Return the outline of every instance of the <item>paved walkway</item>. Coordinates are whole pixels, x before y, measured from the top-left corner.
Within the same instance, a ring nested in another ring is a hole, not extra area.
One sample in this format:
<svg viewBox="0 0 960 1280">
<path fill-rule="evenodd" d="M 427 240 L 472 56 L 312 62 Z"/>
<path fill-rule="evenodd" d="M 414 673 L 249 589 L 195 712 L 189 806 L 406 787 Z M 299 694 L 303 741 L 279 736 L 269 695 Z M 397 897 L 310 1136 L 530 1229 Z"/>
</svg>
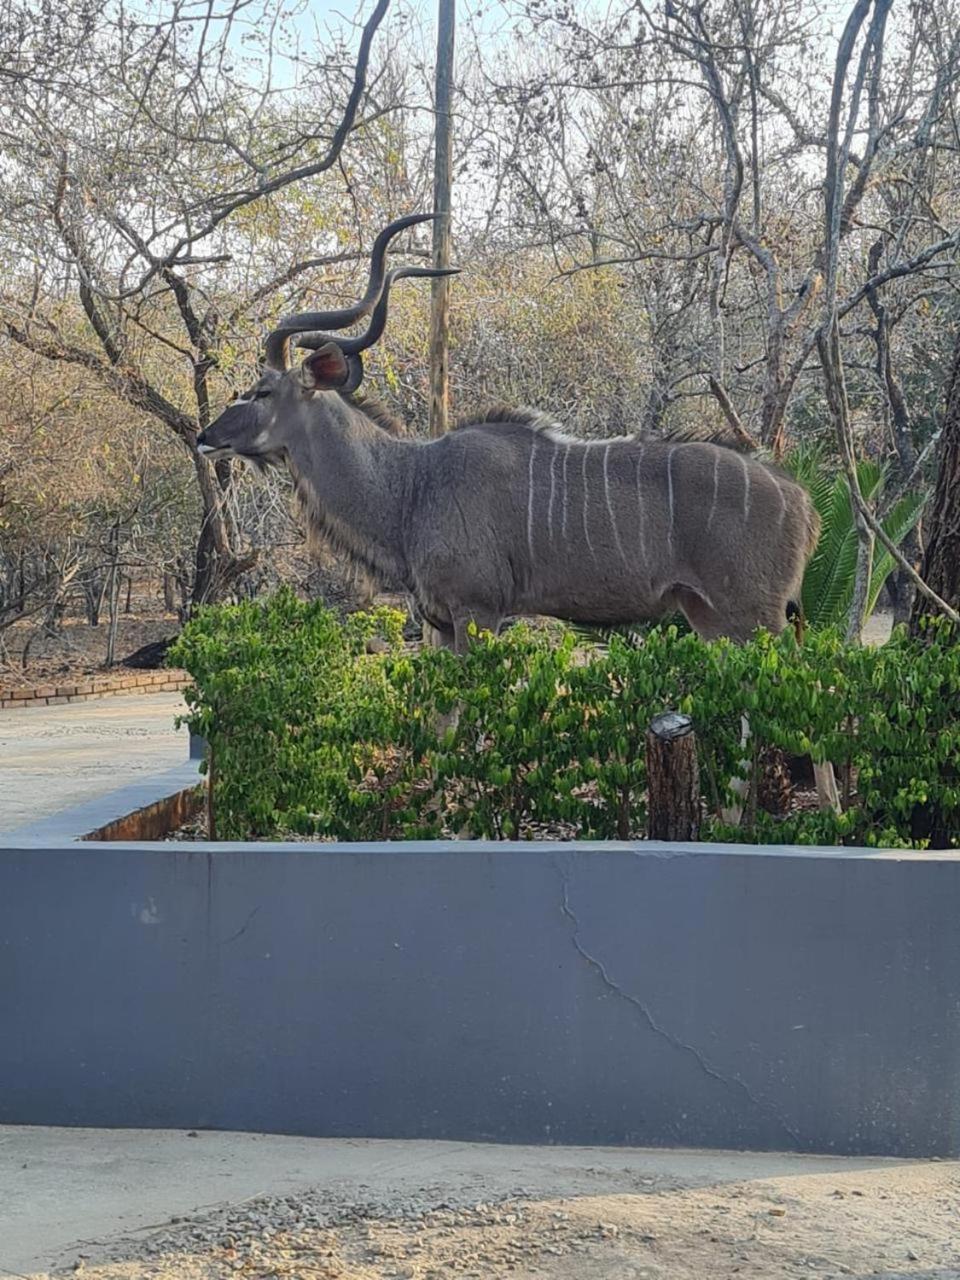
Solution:
<svg viewBox="0 0 960 1280">
<path fill-rule="evenodd" d="M 170 769 L 186 761 L 188 753 L 188 730 L 174 728 L 174 716 L 185 707 L 180 693 L 124 695 L 55 706 L 0 711 L 0 834 Z"/>
</svg>

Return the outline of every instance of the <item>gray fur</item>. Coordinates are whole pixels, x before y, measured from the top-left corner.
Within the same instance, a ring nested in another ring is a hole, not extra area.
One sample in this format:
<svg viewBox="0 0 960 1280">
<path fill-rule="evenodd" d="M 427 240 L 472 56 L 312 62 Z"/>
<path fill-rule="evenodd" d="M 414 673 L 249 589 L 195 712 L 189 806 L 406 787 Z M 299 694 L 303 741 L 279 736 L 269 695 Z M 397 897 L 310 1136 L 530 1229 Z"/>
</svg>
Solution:
<svg viewBox="0 0 960 1280">
<path fill-rule="evenodd" d="M 210 456 L 232 455 L 289 469 L 312 531 L 377 578 L 401 582 L 446 643 L 465 648 L 470 623 L 496 631 L 507 616 L 537 614 L 597 625 L 630 624 L 682 609 L 699 634 L 744 640 L 760 625 L 778 633 L 785 625 L 787 602 L 798 597 L 804 568 L 816 543 L 820 523 L 806 492 L 784 474 L 717 444 L 626 438 L 588 443 L 565 436 L 542 413 L 502 409 L 464 423 L 438 440 L 422 441 L 388 433 L 379 422 L 380 413 L 334 391 L 305 388 L 297 369 L 283 374 L 268 370 L 244 403 L 234 402 L 197 440 Z"/>
</svg>

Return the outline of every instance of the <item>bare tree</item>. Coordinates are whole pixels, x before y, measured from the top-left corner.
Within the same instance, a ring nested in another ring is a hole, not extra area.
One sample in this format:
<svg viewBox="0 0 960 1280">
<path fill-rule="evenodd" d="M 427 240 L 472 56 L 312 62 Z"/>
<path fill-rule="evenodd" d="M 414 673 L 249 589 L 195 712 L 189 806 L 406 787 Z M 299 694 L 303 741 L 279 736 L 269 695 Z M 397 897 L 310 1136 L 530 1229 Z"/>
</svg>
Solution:
<svg viewBox="0 0 960 1280">
<path fill-rule="evenodd" d="M 582 21 L 564 4 L 520 6 L 532 33 L 550 33 L 552 54 L 530 55 L 523 41 L 513 66 L 502 60 L 488 68 L 489 90 L 502 104 L 502 136 L 528 128 L 510 154 L 512 203 L 504 204 L 504 218 L 529 228 L 530 241 L 548 239 L 562 272 L 615 268 L 639 296 L 649 295 L 652 280 L 666 275 L 678 295 L 669 305 L 681 324 L 668 343 L 674 382 L 652 377 L 649 419 L 660 421 L 663 405 L 709 394 L 736 436 L 748 435 L 779 455 L 787 443 L 787 410 L 798 389 L 813 386 L 827 256 L 821 210 L 829 160 L 829 123 L 822 106 L 832 89 L 816 69 L 830 53 L 829 23 L 808 5 L 774 5 L 765 0 L 733 0 L 709 9 L 680 1 L 662 7 L 612 5 L 607 21 Z M 838 214 L 837 308 L 845 344 L 854 343 L 858 366 L 864 359 L 859 317 L 868 299 L 915 280 L 914 298 L 935 284 L 945 290 L 958 245 L 953 156 L 958 52 L 952 3 L 932 3 L 905 18 L 896 32 L 897 57 L 880 58 L 868 102 L 859 103 L 840 178 L 845 192 Z M 857 398 L 877 393 L 857 373 Z M 869 252 L 879 230 L 883 248 L 872 263 Z M 904 294 L 894 297 L 891 316 L 909 305 Z M 655 348 L 647 357 L 654 372 L 663 364 Z M 931 201 L 942 210 L 939 219 L 928 216 Z"/>
<path fill-rule="evenodd" d="M 20 15 L 28 49 L 37 51 L 28 74 L 15 79 L 0 111 L 0 148 L 13 179 L 2 202 L 11 272 L 1 301 L 4 330 L 12 341 L 50 360 L 87 368 L 133 407 L 162 421 L 190 452 L 202 503 L 192 594 L 194 604 L 214 598 L 251 564 L 225 501 L 231 482 L 228 467 L 211 468 L 195 450 L 195 436 L 210 420 L 216 375 L 228 367 L 239 329 L 282 289 L 348 255 L 335 252 L 306 258 L 286 250 L 287 261 L 253 284 L 243 266 L 253 220 L 293 211 L 305 231 L 316 221 L 297 209 L 297 191 L 336 169 L 349 135 L 390 109 L 368 84 L 372 41 L 390 1 L 379 0 L 362 28 L 355 58 L 337 40 L 318 58 L 294 49 L 302 77 L 286 94 L 276 85 L 277 19 L 251 25 L 241 0 L 208 0 L 200 7 L 174 0 L 159 23 L 143 24 L 123 11 L 100 21 L 85 56 L 42 76 L 42 57 L 56 58 L 39 36 L 41 17 L 25 6 Z M 245 89 L 235 41 L 252 40 L 262 87 L 256 95 Z M 56 300 L 77 296 L 87 323 L 79 332 Z M 233 290 L 234 302 L 225 308 L 222 299 Z"/>
</svg>

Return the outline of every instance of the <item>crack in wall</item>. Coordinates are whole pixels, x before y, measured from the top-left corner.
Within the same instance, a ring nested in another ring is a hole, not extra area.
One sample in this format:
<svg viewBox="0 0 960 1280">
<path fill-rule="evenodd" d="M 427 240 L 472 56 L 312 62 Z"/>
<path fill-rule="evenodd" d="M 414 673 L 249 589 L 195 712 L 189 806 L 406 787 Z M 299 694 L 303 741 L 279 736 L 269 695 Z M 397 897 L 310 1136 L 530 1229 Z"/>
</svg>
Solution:
<svg viewBox="0 0 960 1280">
<path fill-rule="evenodd" d="M 576 951 L 599 976 L 607 989 L 628 1003 L 639 1012 L 649 1029 L 677 1050 L 690 1055 L 705 1074 L 727 1088 L 738 1088 L 758 1110 L 777 1122 L 799 1150 L 805 1148 L 800 1135 L 773 1105 L 757 1097 L 742 1078 L 736 1075 L 728 1077 L 712 1065 L 697 1047 L 682 1040 L 660 1025 L 644 1002 L 618 984 L 609 974 L 602 960 L 587 951 L 580 939 L 580 922 L 569 901 L 570 877 L 565 868 L 556 863 L 561 882 L 562 894 L 561 908 L 564 915 L 573 925 L 571 940 Z"/>
<path fill-rule="evenodd" d="M 262 904 L 255 907 L 251 910 L 242 926 L 234 933 L 222 940 L 221 945 L 225 945 L 239 938 L 246 932 L 255 916 L 257 915 L 261 908 Z"/>
</svg>

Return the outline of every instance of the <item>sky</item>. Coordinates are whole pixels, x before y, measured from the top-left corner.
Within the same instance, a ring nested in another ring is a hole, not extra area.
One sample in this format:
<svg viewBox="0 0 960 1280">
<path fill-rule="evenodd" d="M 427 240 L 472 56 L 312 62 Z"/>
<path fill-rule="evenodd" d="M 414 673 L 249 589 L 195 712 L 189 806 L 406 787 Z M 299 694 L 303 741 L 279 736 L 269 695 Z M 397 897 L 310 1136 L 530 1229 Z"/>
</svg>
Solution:
<svg viewBox="0 0 960 1280">
<path fill-rule="evenodd" d="M 303 50 L 314 56 L 338 36 L 345 39 L 351 49 L 356 49 L 361 27 L 373 11 L 375 0 L 362 0 L 357 5 L 337 0 L 261 0 L 246 0 L 234 21 L 229 43 L 238 56 L 238 70 L 241 56 L 253 53 L 247 36 L 254 27 L 265 33 L 280 14 L 288 41 L 299 41 Z M 461 43 L 468 23 L 472 40 L 478 37 L 483 45 L 493 47 L 510 39 L 516 25 L 512 0 L 457 0 L 456 11 Z M 435 39 L 437 0 L 393 0 L 379 30 L 384 33 L 411 28 L 416 31 L 425 49 L 433 50 Z M 125 0 L 127 14 L 138 12 L 148 23 L 169 17 L 171 0 Z M 296 68 L 291 62 L 275 57 L 272 80 L 276 87 L 287 87 L 296 80 Z M 207 0 L 187 0 L 181 12 L 197 14 L 192 34 L 199 35 L 207 9 Z M 579 15 L 594 10 L 604 12 L 609 0 L 577 0 Z M 261 78 L 251 64 L 249 82 L 257 88 Z M 226 12 L 234 7 L 232 0 L 212 1 Z M 215 39 L 218 24 L 212 24 L 210 36 Z M 181 39 L 187 30 L 181 26 Z"/>
<path fill-rule="evenodd" d="M 278 17 L 287 42 L 275 42 L 271 81 L 276 89 L 291 88 L 297 81 L 297 63 L 278 54 L 277 43 L 289 50 L 298 42 L 304 54 L 314 58 L 339 37 L 352 50 L 356 50 L 361 26 L 373 11 L 375 0 L 257 0 L 241 0 L 229 42 L 238 57 L 234 69 L 257 91 L 263 86 L 263 69 L 252 56 L 254 48 L 249 39 L 251 28 L 266 33 Z M 459 49 L 467 46 L 466 27 L 470 28 L 470 43 L 478 39 L 485 50 L 495 52 L 498 45 L 505 49 L 516 32 L 518 0 L 456 0 Z M 385 35 L 414 31 L 425 60 L 433 54 L 438 0 L 392 0 L 380 30 Z M 817 0 L 815 25 L 837 37 L 855 0 Z M 169 17 L 173 0 L 123 0 L 128 13 L 138 10 L 150 22 Z M 572 0 L 577 18 L 588 23 L 591 13 L 600 19 L 609 11 L 611 0 Z M 194 12 L 198 19 L 191 29 L 195 36 L 200 32 L 209 0 L 178 0 L 183 12 Z M 235 7 L 235 0 L 210 0 L 227 11 Z"/>
<path fill-rule="evenodd" d="M 236 11 L 228 45 L 234 55 L 231 77 L 258 93 L 265 87 L 267 63 L 263 47 L 275 22 L 280 36 L 273 39 L 269 81 L 276 92 L 296 87 L 302 69 L 294 55 L 298 47 L 307 62 L 315 63 L 325 50 L 339 43 L 345 45 L 351 58 L 358 47 L 361 27 L 374 10 L 374 0 L 242 0 L 212 0 L 214 6 Z M 517 37 L 519 0 L 456 0 L 459 58 L 469 57 L 469 49 L 478 42 L 485 56 L 510 48 Z M 437 0 L 392 0 L 374 45 L 381 48 L 400 37 L 410 49 L 417 50 L 422 65 L 433 66 Z M 175 1 L 183 11 L 197 14 L 188 39 L 198 38 L 209 0 L 124 0 L 128 13 L 135 8 L 150 22 L 167 18 Z M 855 0 L 816 0 L 810 12 L 813 28 L 836 38 Z M 588 23 L 592 13 L 601 21 L 615 0 L 573 0 L 577 18 Z M 254 29 L 260 38 L 250 40 Z M 216 23 L 210 37 L 216 39 Z M 550 40 L 545 32 L 538 39 Z M 187 34 L 181 26 L 181 40 Z"/>
</svg>

